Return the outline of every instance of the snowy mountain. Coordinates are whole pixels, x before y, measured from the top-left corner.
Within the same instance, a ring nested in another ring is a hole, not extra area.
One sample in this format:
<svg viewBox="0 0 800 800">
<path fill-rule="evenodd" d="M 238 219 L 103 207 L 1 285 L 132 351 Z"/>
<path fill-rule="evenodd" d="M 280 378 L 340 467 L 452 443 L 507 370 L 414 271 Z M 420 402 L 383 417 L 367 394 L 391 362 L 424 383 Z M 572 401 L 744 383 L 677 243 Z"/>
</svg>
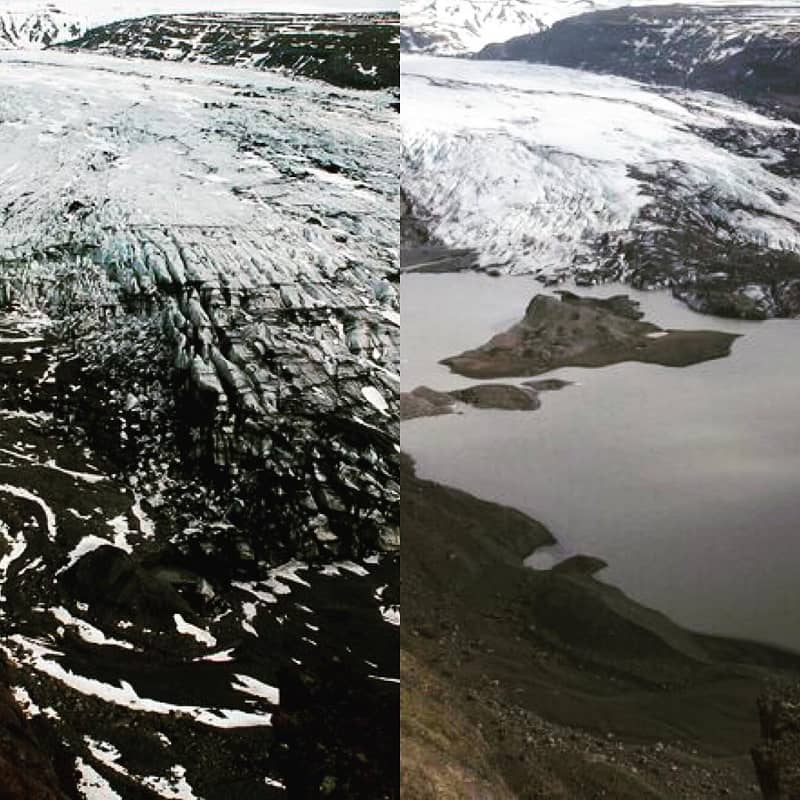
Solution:
<svg viewBox="0 0 800 800">
<path fill-rule="evenodd" d="M 272 13 L 287 18 L 285 4 L 271 0 L 237 0 L 198 2 L 194 0 L 114 0 L 107 2 L 96 0 L 70 0 L 63 2 L 42 2 L 38 0 L 0 0 L 0 49 L 38 49 L 77 38 L 89 30 L 119 22 L 157 15 L 165 16 L 209 12 L 216 14 L 241 14 Z M 313 30 L 319 31 L 322 21 L 329 17 L 345 16 L 351 24 L 367 25 L 367 20 L 397 25 L 397 13 L 392 11 L 373 11 L 372 8 L 381 8 L 381 3 L 342 0 L 342 2 L 290 3 L 293 18 L 308 17 Z M 360 7 L 364 8 L 363 12 L 353 12 Z M 393 7 L 390 1 L 385 8 Z"/>
<path fill-rule="evenodd" d="M 790 314 L 800 311 L 800 166 L 796 158 L 800 129 L 790 122 L 767 118 L 736 102 L 717 95 L 679 90 L 652 90 L 629 80 L 546 66 L 406 56 L 403 65 L 403 191 L 418 223 L 426 227 L 430 239 L 451 248 L 468 248 L 478 252 L 483 268 L 512 273 L 533 273 L 548 281 L 572 276 L 586 282 L 620 277 L 642 287 L 668 285 L 697 308 L 742 316 Z"/>
<path fill-rule="evenodd" d="M 398 52 L 399 18 L 397 14 L 229 14 L 210 14 L 160 15 L 118 22 L 94 28 L 70 43 L 69 47 L 131 57 L 177 61 L 224 64 L 262 69 L 282 69 L 291 73 L 324 80 L 339 85 L 365 89 L 376 89 L 399 85 Z"/>
<path fill-rule="evenodd" d="M 87 28 L 87 18 L 62 11 L 56 5 L 49 4 L 39 8 L 7 7 L 0 5 L 0 49 L 39 49 L 55 43 L 75 38 Z"/>
<path fill-rule="evenodd" d="M 477 51 L 490 42 L 503 41 L 513 37 L 542 30 L 547 24 L 541 17 L 541 4 L 530 0 L 499 0 L 488 2 L 477 0 L 404 0 L 402 7 L 402 32 L 401 45 L 404 52 L 412 52 L 448 54 L 459 54 Z M 590 0 L 570 2 L 577 10 L 573 13 L 579 13 L 593 7 Z"/>
<path fill-rule="evenodd" d="M 630 4 L 622 0 L 402 0 L 403 33 L 402 46 L 403 51 L 447 55 L 456 55 L 477 52 L 488 44 L 503 42 L 512 38 L 541 32 L 559 21 L 589 12 L 626 6 L 644 7 L 665 5 L 663 0 L 641 0 Z M 745 7 L 753 4 L 751 0 L 696 0 L 691 6 Z M 766 0 L 758 5 L 771 7 L 790 6 L 793 3 L 779 0 Z"/>
</svg>

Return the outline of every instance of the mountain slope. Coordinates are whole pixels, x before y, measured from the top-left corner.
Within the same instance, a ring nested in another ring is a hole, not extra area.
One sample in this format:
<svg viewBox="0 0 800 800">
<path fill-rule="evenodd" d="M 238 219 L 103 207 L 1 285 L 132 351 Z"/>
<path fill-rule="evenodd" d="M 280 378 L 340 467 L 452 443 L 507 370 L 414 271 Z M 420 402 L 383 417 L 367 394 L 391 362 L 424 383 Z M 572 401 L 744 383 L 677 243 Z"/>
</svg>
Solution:
<svg viewBox="0 0 800 800">
<path fill-rule="evenodd" d="M 499 43 L 515 37 L 535 34 L 545 30 L 559 21 L 589 12 L 632 5 L 638 8 L 663 5 L 663 0 L 640 0 L 631 4 L 621 0 L 402 0 L 403 29 L 402 45 L 403 51 L 446 55 L 456 55 L 475 52 L 492 43 Z M 745 7 L 753 4 L 750 0 L 696 0 L 691 6 L 714 7 Z M 764 0 L 758 5 L 770 7 L 792 6 L 787 0 Z"/>
<path fill-rule="evenodd" d="M 623 277 L 640 287 L 670 286 L 696 308 L 737 316 L 791 315 L 800 310 L 800 202 L 795 157 L 800 136 L 797 125 L 766 118 L 740 104 L 715 95 L 673 90 L 652 91 L 629 80 L 546 66 L 408 56 L 402 65 L 404 102 L 403 135 L 404 162 L 403 191 L 432 240 L 451 248 L 469 248 L 479 253 L 483 269 L 535 274 L 546 280 L 573 278 L 588 282 Z"/>
<path fill-rule="evenodd" d="M 245 66 L 260 69 L 283 69 L 291 73 L 324 80 L 337 85 L 366 89 L 375 89 L 398 85 L 398 16 L 394 14 L 192 14 L 188 15 L 156 16 L 118 22 L 92 29 L 68 45 L 73 48 L 129 57 Z"/>
<path fill-rule="evenodd" d="M 627 8 L 591 13 L 561 21 L 545 32 L 532 36 L 520 36 L 502 44 L 490 45 L 479 54 L 479 58 L 524 60 L 616 74 L 644 81 L 721 92 L 800 117 L 800 5 L 779 8 L 711 8 L 672 6 L 649 8 Z"/>
</svg>

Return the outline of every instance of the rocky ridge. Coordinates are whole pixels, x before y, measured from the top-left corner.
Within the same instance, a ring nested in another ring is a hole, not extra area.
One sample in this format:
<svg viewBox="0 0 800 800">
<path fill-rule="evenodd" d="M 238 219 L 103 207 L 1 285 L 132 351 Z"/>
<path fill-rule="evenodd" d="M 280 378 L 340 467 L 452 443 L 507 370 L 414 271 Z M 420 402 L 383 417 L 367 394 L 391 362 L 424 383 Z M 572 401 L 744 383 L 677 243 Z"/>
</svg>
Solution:
<svg viewBox="0 0 800 800">
<path fill-rule="evenodd" d="M 150 16 L 140 19 L 125 20 L 93 28 L 61 46 L 68 48 L 110 54 L 115 56 L 238 66 L 254 69 L 279 69 L 290 74 L 323 80 L 335 85 L 370 90 L 399 87 L 398 52 L 399 16 L 388 12 L 383 14 L 193 14 Z"/>
<path fill-rule="evenodd" d="M 546 31 L 563 20 L 615 8 L 631 6 L 646 11 L 652 6 L 667 7 L 663 0 L 641 0 L 633 5 L 620 0 L 483 0 L 403 0 L 402 9 L 403 22 L 402 45 L 403 52 L 450 56 L 476 53 L 485 47 L 519 37 L 530 36 Z M 669 7 L 685 9 L 690 13 L 722 7 L 732 15 L 747 15 L 754 5 L 769 9 L 791 8 L 790 0 L 761 0 L 760 4 L 747 0 L 694 0 L 694 2 Z"/>
</svg>

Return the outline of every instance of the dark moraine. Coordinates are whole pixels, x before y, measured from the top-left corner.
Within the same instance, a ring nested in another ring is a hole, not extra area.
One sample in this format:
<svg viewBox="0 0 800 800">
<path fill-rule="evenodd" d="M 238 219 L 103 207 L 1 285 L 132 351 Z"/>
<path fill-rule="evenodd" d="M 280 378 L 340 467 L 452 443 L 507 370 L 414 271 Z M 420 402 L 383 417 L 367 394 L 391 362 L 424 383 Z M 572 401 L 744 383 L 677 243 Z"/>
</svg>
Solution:
<svg viewBox="0 0 800 800">
<path fill-rule="evenodd" d="M 296 561 L 272 570 L 256 563 L 244 530 L 220 517 L 219 496 L 213 485 L 180 467 L 181 427 L 169 423 L 170 396 L 149 394 L 121 410 L 114 404 L 92 401 L 91 385 L 104 397 L 151 370 L 168 374 L 157 334 L 144 319 L 129 320 L 151 335 L 126 362 L 129 371 L 87 366 L 92 352 L 83 350 L 83 360 L 52 333 L 46 320 L 14 312 L 0 319 L 0 533 L 3 652 L 15 666 L 5 677 L 29 722 L 20 729 L 12 706 L 0 718 L 0 741 L 22 736 L 31 767 L 26 773 L 31 798 L 73 796 L 76 784 L 129 798 L 150 797 L 142 785 L 149 776 L 175 789 L 184 778 L 200 797 L 227 798 L 232 786 L 253 797 L 309 796 L 321 786 L 337 787 L 337 796 L 394 797 L 398 666 L 396 613 L 399 559 L 393 554 L 315 564 Z M 137 430 L 129 448 L 109 449 L 107 431 Z M 147 463 L 156 446 L 162 460 L 149 469 Z M 157 498 L 149 501 L 140 494 L 149 484 Z M 47 786 L 58 786 L 66 795 L 47 793 Z M 81 426 L 92 408 L 92 429 Z M 77 372 L 94 381 L 71 382 Z"/>
<path fill-rule="evenodd" d="M 789 680 L 800 672 L 800 658 L 766 647 L 690 633 L 591 576 L 603 562 L 578 556 L 549 571 L 530 570 L 521 564 L 525 553 L 553 540 L 547 528 L 518 511 L 418 477 L 409 458 L 402 463 L 404 555 L 402 582 L 405 615 L 401 640 L 411 678 L 403 703 L 404 780 L 414 786 L 437 774 L 418 753 L 420 742 L 434 753 L 444 740 L 452 777 L 492 784 L 492 796 L 613 797 L 617 800 L 701 800 L 722 795 L 744 800 L 756 795 L 749 749 L 759 738 L 757 702 L 764 679 Z M 439 679 L 443 684 L 434 701 L 447 703 L 445 718 L 432 720 L 423 701 L 425 686 Z M 482 732 L 473 735 L 475 758 L 466 758 L 456 742 L 464 717 Z M 422 681 L 418 675 L 424 665 L 435 676 Z"/>
</svg>

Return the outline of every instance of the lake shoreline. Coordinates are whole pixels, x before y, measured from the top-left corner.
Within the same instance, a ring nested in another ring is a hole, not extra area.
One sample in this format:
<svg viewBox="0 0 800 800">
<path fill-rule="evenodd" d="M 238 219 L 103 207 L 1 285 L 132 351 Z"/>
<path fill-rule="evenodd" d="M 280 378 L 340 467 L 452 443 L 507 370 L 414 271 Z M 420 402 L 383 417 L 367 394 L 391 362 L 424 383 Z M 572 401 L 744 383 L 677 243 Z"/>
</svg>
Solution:
<svg viewBox="0 0 800 800">
<path fill-rule="evenodd" d="M 538 784 L 542 791 L 575 791 L 594 769 L 597 784 L 615 792 L 614 797 L 708 797 L 710 787 L 734 797 L 751 797 L 754 780 L 748 754 L 759 734 L 756 704 L 767 681 L 789 681 L 800 672 L 800 656 L 756 643 L 691 633 L 592 576 L 602 562 L 588 557 L 573 557 L 552 570 L 538 571 L 523 566 L 524 553 L 556 541 L 547 529 L 526 515 L 417 476 L 411 458 L 402 456 L 404 553 L 401 589 L 405 618 L 400 645 L 417 666 L 440 676 L 449 686 L 454 712 L 479 722 L 497 756 L 517 761 L 515 751 L 537 727 L 549 746 L 545 767 L 522 753 L 513 771 L 499 770 L 514 790 Z M 594 749 L 611 741 L 616 761 L 613 776 L 596 769 Z M 403 699 L 403 716 L 409 726 L 419 709 L 413 681 Z M 698 794 L 694 783 L 702 771 L 707 781 Z M 559 770 L 552 762 L 561 758 L 566 766 Z M 502 740 L 491 739 L 501 729 Z"/>
<path fill-rule="evenodd" d="M 421 476 L 524 511 L 553 529 L 565 556 L 587 552 L 610 564 L 603 577 L 645 605 L 663 610 L 680 624 L 707 632 L 798 649 L 796 619 L 770 610 L 794 586 L 787 559 L 774 558 L 794 545 L 792 522 L 800 511 L 795 478 L 800 461 L 793 398 L 800 396 L 800 382 L 786 348 L 800 326 L 800 321 L 745 322 L 697 315 L 664 292 L 643 293 L 616 285 L 573 290 L 594 299 L 626 292 L 641 304 L 644 320 L 664 330 L 721 332 L 732 335 L 732 354 L 679 368 L 627 361 L 600 368 L 561 367 L 557 361 L 543 378 L 571 383 L 554 397 L 530 386 L 524 372 L 503 383 L 513 390 L 534 388 L 541 405 L 534 414 L 511 413 L 507 406 L 477 408 L 463 403 L 435 410 L 438 418 L 403 421 L 402 447 L 415 458 Z M 403 276 L 406 303 L 401 390 L 407 399 L 420 386 L 432 387 L 434 397 L 493 385 L 454 373 L 440 362 L 503 334 L 518 322 L 531 298 L 544 290 L 533 279 L 458 275 Z M 752 537 L 753 529 L 763 530 L 767 539 Z M 719 568 L 710 572 L 702 565 L 715 562 Z"/>
</svg>

